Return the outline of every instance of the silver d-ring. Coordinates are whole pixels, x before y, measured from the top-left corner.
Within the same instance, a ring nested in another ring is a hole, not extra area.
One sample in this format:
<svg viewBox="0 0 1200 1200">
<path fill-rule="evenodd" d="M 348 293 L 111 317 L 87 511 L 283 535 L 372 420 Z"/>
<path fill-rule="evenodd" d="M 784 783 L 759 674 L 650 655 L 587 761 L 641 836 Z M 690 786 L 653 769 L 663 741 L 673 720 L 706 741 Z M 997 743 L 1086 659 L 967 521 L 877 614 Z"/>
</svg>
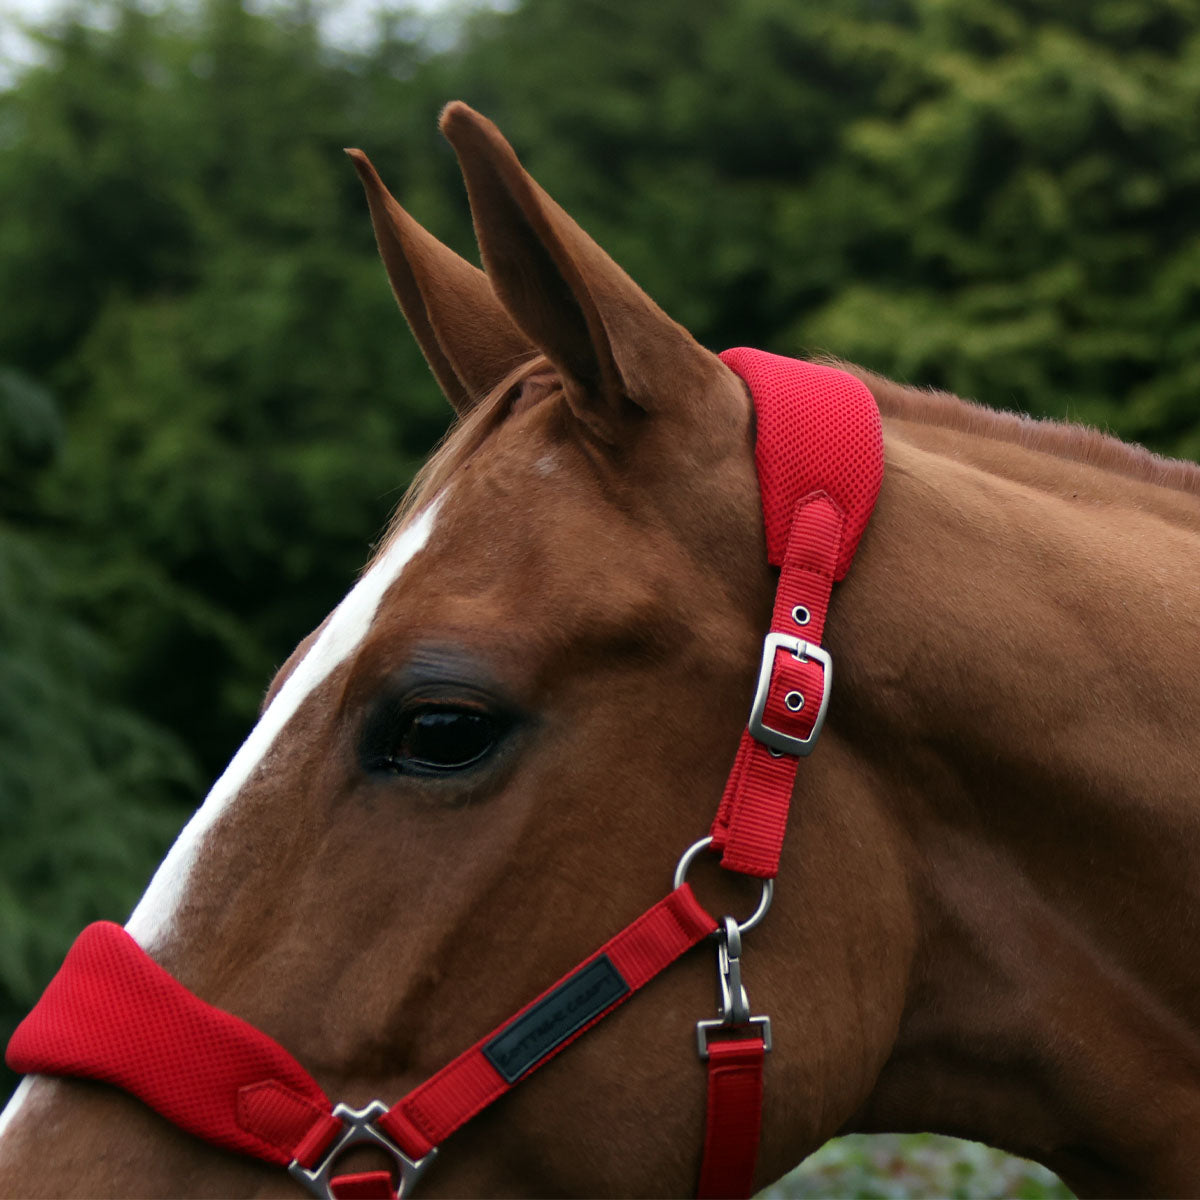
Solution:
<svg viewBox="0 0 1200 1200">
<path fill-rule="evenodd" d="M 763 879 L 759 903 L 749 918 L 737 926 L 739 933 L 745 933 L 759 924 L 769 909 L 773 900 L 774 879 Z M 682 855 L 676 868 L 674 876 L 674 886 L 677 890 L 685 882 L 688 870 L 699 854 L 711 844 L 712 840 L 711 836 L 706 836 L 691 845 Z"/>
</svg>

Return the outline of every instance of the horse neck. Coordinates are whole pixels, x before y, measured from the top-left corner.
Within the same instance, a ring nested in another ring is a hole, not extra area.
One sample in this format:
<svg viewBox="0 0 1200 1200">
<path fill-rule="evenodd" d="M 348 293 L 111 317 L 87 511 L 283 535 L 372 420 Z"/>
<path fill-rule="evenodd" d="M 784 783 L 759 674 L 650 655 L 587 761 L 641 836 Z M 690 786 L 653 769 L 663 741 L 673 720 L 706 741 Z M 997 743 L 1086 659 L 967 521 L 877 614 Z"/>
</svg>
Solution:
<svg viewBox="0 0 1200 1200">
<path fill-rule="evenodd" d="M 840 725 L 883 788 L 880 800 L 908 846 L 906 861 L 917 937 L 899 1034 L 874 1091 L 854 1123 L 864 1129 L 927 1128 L 985 1140 L 1045 1162 L 1081 1191 L 1194 1190 L 1200 1168 L 1200 800 L 1193 770 L 1200 704 L 1200 500 L 1195 495 L 984 436 L 896 421 L 888 423 L 886 482 L 872 526 L 830 625 L 839 672 Z"/>
</svg>

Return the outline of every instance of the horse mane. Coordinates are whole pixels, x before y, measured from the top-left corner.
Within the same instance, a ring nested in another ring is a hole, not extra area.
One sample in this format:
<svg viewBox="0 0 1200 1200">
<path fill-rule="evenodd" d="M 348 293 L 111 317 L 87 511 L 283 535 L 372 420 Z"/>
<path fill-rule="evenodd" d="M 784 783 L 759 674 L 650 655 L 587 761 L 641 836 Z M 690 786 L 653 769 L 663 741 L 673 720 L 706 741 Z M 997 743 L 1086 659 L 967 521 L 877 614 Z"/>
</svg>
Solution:
<svg viewBox="0 0 1200 1200">
<path fill-rule="evenodd" d="M 897 383 L 858 366 L 828 357 L 822 361 L 856 376 L 866 384 L 884 416 L 951 429 L 1003 441 L 1121 474 L 1136 480 L 1200 496 L 1200 465 L 1159 455 L 1139 445 L 1129 444 L 1090 426 L 993 409 L 936 389 L 924 389 Z"/>
<path fill-rule="evenodd" d="M 451 476 L 473 456 L 510 414 L 518 397 L 526 398 L 531 403 L 560 388 L 557 377 L 548 359 L 539 354 L 519 365 L 464 415 L 460 415 L 451 425 L 430 456 L 414 476 L 399 503 L 367 566 L 371 565 L 393 540 L 412 513 L 444 488 Z"/>
<path fill-rule="evenodd" d="M 855 375 L 869 388 L 883 415 L 999 440 L 1118 473 L 1134 479 L 1200 496 L 1200 465 L 1187 461 L 1165 457 L 1087 426 L 990 408 L 942 390 L 901 384 L 838 358 L 824 355 L 818 361 Z M 409 485 L 372 557 L 372 561 L 389 545 L 411 513 L 443 489 L 451 476 L 474 455 L 511 412 L 518 395 L 532 403 L 561 388 L 553 367 L 544 355 L 536 355 L 517 367 L 451 427 Z"/>
</svg>

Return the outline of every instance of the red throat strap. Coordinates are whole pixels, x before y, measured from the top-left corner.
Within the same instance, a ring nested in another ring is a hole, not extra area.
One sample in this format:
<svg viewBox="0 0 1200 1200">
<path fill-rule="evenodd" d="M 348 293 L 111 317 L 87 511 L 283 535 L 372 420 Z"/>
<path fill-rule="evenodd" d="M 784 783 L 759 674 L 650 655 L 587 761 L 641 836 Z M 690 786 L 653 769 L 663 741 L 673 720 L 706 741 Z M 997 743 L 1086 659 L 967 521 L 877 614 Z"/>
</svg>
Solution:
<svg viewBox="0 0 1200 1200">
<path fill-rule="evenodd" d="M 731 1197 L 749 1197 L 752 1193 L 760 1135 L 763 1093 L 764 1044 L 761 1036 L 713 1042 L 709 1047 L 708 1088 L 704 1151 L 697 1193 L 698 1200 L 727 1200 Z"/>
</svg>

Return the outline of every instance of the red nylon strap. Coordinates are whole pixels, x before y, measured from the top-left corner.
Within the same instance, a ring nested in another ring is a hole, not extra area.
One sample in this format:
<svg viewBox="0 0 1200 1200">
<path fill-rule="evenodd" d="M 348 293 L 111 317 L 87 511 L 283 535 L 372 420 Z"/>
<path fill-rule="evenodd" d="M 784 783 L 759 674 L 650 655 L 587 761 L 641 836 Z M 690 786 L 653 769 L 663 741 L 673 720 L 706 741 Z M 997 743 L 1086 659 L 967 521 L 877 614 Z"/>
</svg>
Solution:
<svg viewBox="0 0 1200 1200">
<path fill-rule="evenodd" d="M 395 1200 L 395 1187 L 390 1172 L 382 1170 L 374 1171 L 347 1174 L 335 1177 L 330 1180 L 330 1188 L 337 1200 Z"/>
<path fill-rule="evenodd" d="M 723 1200 L 751 1197 L 760 1133 L 763 1093 L 764 1042 L 760 1036 L 749 1038 L 708 1042 L 708 1093 L 704 1152 L 697 1194 L 700 1200 Z"/>
<path fill-rule="evenodd" d="M 722 866 L 757 877 L 773 878 L 777 871 L 799 759 L 788 752 L 778 756 L 745 730 L 712 830 L 714 850 L 723 850 Z M 800 637 L 820 645 L 844 521 L 829 498 L 819 493 L 800 502 L 786 551 L 771 622 L 771 631 Z M 822 666 L 816 661 L 799 662 L 791 652 L 781 648 L 774 653 L 772 676 L 763 719 L 769 727 L 798 738 L 811 736 L 826 683 Z M 803 696 L 803 705 L 797 713 L 787 707 L 788 696 Z M 802 626 L 792 614 L 808 618 Z"/>
<path fill-rule="evenodd" d="M 378 1124 L 411 1156 L 418 1159 L 474 1115 L 528 1075 L 527 1071 L 508 1083 L 487 1058 L 482 1049 L 536 1007 L 561 984 L 561 980 L 396 1104 Z M 632 995 L 677 958 L 716 929 L 716 922 L 699 904 L 687 883 L 666 897 L 569 973 L 573 975 L 605 954 L 630 989 L 535 1062 L 530 1069 L 541 1066 Z"/>
<path fill-rule="evenodd" d="M 846 372 L 743 348 L 723 353 L 720 358 L 746 381 L 754 400 L 757 423 L 756 458 L 770 561 L 781 570 L 769 631 L 820 646 L 833 583 L 845 575 L 874 506 L 883 472 L 882 433 L 878 410 L 866 386 Z M 746 730 L 711 831 L 713 850 L 722 852 L 723 867 L 764 879 L 776 876 L 799 758 L 789 752 L 778 756 Z M 795 738 L 810 738 L 829 681 L 817 660 L 800 661 L 787 649 L 775 650 L 763 718 L 765 726 Z"/>
</svg>

